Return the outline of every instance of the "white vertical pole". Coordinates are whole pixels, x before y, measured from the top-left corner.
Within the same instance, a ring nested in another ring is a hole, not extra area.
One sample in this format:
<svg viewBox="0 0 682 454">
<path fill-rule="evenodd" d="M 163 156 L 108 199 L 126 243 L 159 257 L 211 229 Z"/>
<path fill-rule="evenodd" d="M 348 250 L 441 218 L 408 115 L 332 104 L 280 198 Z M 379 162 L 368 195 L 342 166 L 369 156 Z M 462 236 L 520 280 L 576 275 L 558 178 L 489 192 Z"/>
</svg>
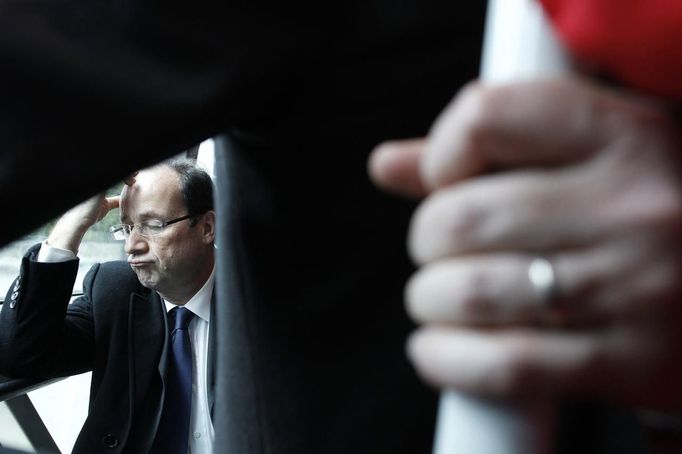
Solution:
<svg viewBox="0 0 682 454">
<path fill-rule="evenodd" d="M 456 391 L 446 390 L 441 395 L 434 445 L 434 454 L 545 454 L 551 451 L 551 433 L 553 409 L 549 402 L 533 402 L 512 404 L 465 395 Z M 567 58 L 554 34 L 540 5 L 534 0 L 489 0 L 486 20 L 481 67 L 481 79 L 486 82 L 509 82 L 559 74 L 565 72 L 569 66 Z"/>
<path fill-rule="evenodd" d="M 496 82 L 508 82 L 561 74 L 567 72 L 570 66 L 568 59 L 549 22 L 540 4 L 535 0 L 489 0 L 483 45 L 480 76 L 483 81 Z"/>
</svg>

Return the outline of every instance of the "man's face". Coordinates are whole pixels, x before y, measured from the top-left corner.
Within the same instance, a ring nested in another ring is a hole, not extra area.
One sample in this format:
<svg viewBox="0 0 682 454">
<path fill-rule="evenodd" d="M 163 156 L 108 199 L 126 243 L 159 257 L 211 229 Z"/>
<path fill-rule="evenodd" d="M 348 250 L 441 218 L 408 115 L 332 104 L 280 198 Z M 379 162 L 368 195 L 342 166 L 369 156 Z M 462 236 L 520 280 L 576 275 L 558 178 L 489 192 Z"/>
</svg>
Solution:
<svg viewBox="0 0 682 454">
<path fill-rule="evenodd" d="M 128 255 L 128 262 L 144 286 L 157 291 L 165 298 L 177 304 L 182 304 L 198 290 L 210 273 L 213 265 L 213 224 L 204 222 L 203 216 L 195 226 L 189 218 L 167 226 L 157 235 L 145 237 L 139 233 L 137 225 L 149 223 L 153 221 L 169 221 L 188 214 L 181 192 L 180 178 L 176 172 L 165 166 L 158 166 L 138 173 L 132 186 L 126 186 L 121 194 L 121 222 L 135 226 L 125 242 L 125 250 Z"/>
</svg>

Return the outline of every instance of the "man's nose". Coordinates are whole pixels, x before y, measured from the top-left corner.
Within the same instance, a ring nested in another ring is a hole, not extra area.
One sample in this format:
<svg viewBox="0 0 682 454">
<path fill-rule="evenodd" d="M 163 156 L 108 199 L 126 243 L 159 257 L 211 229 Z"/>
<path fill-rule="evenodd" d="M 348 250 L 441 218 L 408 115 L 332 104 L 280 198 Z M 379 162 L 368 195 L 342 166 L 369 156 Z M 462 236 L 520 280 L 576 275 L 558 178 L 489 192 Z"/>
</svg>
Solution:
<svg viewBox="0 0 682 454">
<path fill-rule="evenodd" d="M 132 228 L 129 234 L 125 240 L 125 245 L 124 249 L 126 254 L 131 254 L 135 252 L 139 252 L 145 250 L 147 246 L 147 243 L 145 238 L 139 234 L 135 228 Z"/>
</svg>

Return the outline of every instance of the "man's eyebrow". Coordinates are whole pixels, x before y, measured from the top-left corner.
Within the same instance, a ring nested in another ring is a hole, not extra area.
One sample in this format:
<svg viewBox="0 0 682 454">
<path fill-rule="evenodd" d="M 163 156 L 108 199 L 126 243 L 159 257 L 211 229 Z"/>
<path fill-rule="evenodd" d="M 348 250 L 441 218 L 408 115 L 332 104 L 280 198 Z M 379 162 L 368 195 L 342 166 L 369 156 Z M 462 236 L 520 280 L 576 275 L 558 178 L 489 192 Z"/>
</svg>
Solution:
<svg viewBox="0 0 682 454">
<path fill-rule="evenodd" d="M 157 218 L 159 217 L 159 213 L 150 211 L 146 211 L 148 212 L 143 212 L 139 214 L 139 218 L 142 220 L 152 219 Z"/>
<path fill-rule="evenodd" d="M 138 218 L 138 222 L 153 219 L 160 219 L 160 214 L 155 212 L 147 211 L 149 212 L 144 212 L 139 214 Z M 120 218 L 122 222 L 130 224 L 130 217 L 127 215 L 122 215 Z"/>
</svg>

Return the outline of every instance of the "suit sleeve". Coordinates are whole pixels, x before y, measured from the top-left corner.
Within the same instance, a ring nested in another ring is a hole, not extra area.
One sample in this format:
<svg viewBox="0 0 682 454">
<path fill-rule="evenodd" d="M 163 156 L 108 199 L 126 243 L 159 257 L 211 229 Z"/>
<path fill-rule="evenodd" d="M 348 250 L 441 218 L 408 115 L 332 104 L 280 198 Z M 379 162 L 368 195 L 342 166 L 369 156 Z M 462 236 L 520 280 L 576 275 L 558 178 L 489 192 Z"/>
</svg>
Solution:
<svg viewBox="0 0 682 454">
<path fill-rule="evenodd" d="M 11 286 L 0 312 L 0 373 L 12 377 L 49 378 L 76 374 L 91 369 L 94 348 L 94 330 L 92 306 L 90 296 L 91 281 L 96 274 L 97 265 L 88 273 L 85 294 L 71 304 L 69 303 L 78 268 L 78 260 L 55 263 L 41 263 L 36 261 L 38 245 L 29 250 L 22 260 L 20 275 Z"/>
</svg>

